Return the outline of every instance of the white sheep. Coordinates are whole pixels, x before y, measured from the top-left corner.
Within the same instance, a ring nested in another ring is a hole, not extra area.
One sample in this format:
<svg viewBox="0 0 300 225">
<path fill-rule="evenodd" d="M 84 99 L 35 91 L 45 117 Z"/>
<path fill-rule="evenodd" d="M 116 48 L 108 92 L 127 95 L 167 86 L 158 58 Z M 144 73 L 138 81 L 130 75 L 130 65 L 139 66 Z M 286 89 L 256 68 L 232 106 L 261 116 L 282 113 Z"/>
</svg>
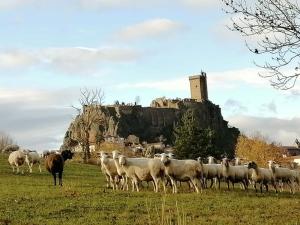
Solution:
<svg viewBox="0 0 300 225">
<path fill-rule="evenodd" d="M 27 164 L 29 168 L 29 172 L 32 173 L 32 169 L 33 165 L 38 164 L 40 173 L 42 172 L 41 169 L 41 165 L 40 167 L 41 162 L 40 162 L 41 160 L 40 155 L 35 151 L 29 151 L 25 152 L 25 161 Z"/>
<path fill-rule="evenodd" d="M 113 159 L 108 158 L 108 155 L 102 152 L 101 153 L 101 167 L 106 175 L 109 177 L 109 182 L 113 189 L 113 190 L 118 189 L 119 177 L 119 176 L 115 163 Z"/>
<path fill-rule="evenodd" d="M 263 185 L 265 185 L 267 193 L 268 191 L 268 184 L 272 184 L 277 194 L 277 191 L 275 179 L 275 178 L 273 174 L 269 169 L 257 167 L 259 166 L 253 161 L 252 161 L 248 163 L 248 168 L 251 172 L 251 174 L 249 178 L 254 182 L 254 187 L 256 192 L 257 192 L 256 183 L 260 184 L 260 190 L 262 194 Z"/>
<path fill-rule="evenodd" d="M 218 187 L 220 190 L 220 182 L 222 175 L 222 168 L 221 164 L 212 164 L 213 161 L 209 160 L 211 164 L 203 164 L 201 157 L 198 157 L 197 160 L 200 164 L 202 166 L 203 178 L 203 182 L 206 188 L 207 188 L 207 180 L 211 179 L 211 182 L 210 189 L 214 183 L 215 184 L 215 188 L 217 188 L 217 181 L 218 183 Z"/>
<path fill-rule="evenodd" d="M 249 172 L 247 167 L 243 166 L 233 166 L 229 164 L 230 160 L 226 158 L 225 157 L 222 161 L 222 174 L 227 184 L 228 190 L 229 188 L 229 182 L 231 182 L 234 189 L 234 183 L 242 183 L 245 190 L 247 190 L 249 181 L 248 180 L 248 176 Z"/>
<path fill-rule="evenodd" d="M 294 194 L 295 191 L 294 184 L 295 179 L 294 174 L 291 170 L 287 168 L 277 167 L 275 166 L 275 162 L 271 160 L 269 161 L 268 162 L 269 168 L 272 172 L 274 176 L 276 182 L 280 182 L 285 183 L 290 187 L 290 192 Z M 281 188 L 282 190 L 282 187 Z"/>
<path fill-rule="evenodd" d="M 19 167 L 23 165 L 25 161 L 25 155 L 23 151 L 21 150 L 16 150 L 18 151 L 13 151 L 9 156 L 8 161 L 11 166 L 13 170 L 13 172 L 15 171 L 15 167 L 17 168 L 17 172 L 15 173 L 19 173 Z M 22 172 L 23 174 L 23 169 Z"/>
<path fill-rule="evenodd" d="M 119 152 L 115 150 L 116 151 L 112 151 L 112 157 L 115 163 L 115 165 L 117 169 L 118 175 L 122 177 L 122 188 L 123 190 L 127 190 L 128 192 L 128 177 L 126 175 L 125 171 L 121 165 L 119 163 L 119 157 L 120 153 Z"/>
<path fill-rule="evenodd" d="M 147 158 L 127 158 L 127 157 L 123 155 L 119 155 L 119 163 L 124 170 L 126 174 L 127 177 L 131 179 L 132 183 L 132 191 L 136 190 L 135 189 L 139 192 L 138 182 L 143 181 L 153 181 L 154 183 L 154 191 L 158 193 L 159 187 L 159 183 L 164 180 L 164 166 L 160 160 L 156 158 L 149 159 Z M 165 190 L 165 186 L 164 182 L 162 182 L 164 190 Z"/>
<path fill-rule="evenodd" d="M 177 193 L 177 186 L 176 181 L 184 181 L 184 182 L 188 181 L 193 186 L 197 193 L 199 193 L 198 182 L 199 180 L 203 178 L 202 173 L 202 169 L 200 163 L 195 160 L 184 160 L 170 159 L 167 154 L 162 153 L 161 157 L 161 161 L 162 161 L 165 167 L 165 173 L 166 175 L 171 181 L 173 192 L 173 193 Z"/>
</svg>

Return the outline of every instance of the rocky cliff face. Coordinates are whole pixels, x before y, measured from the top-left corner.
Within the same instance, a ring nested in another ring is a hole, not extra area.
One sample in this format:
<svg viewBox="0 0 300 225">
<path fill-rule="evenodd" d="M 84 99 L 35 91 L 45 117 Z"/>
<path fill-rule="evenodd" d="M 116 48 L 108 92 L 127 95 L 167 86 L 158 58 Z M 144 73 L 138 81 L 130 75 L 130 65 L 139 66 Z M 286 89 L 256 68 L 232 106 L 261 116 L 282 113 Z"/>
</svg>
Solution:
<svg viewBox="0 0 300 225">
<path fill-rule="evenodd" d="M 134 135 L 140 138 L 140 141 L 154 142 L 158 137 L 162 135 L 170 142 L 172 132 L 174 126 L 179 120 L 184 112 L 188 109 L 193 109 L 200 120 L 202 128 L 210 128 L 218 132 L 219 139 L 228 139 L 229 145 L 222 147 L 227 148 L 235 144 L 234 140 L 240 132 L 235 128 L 229 128 L 227 121 L 224 120 L 221 114 L 221 109 L 216 105 L 209 101 L 199 102 L 192 102 L 188 101 L 181 104 L 180 108 L 163 108 L 147 107 L 122 105 L 108 106 L 103 106 L 100 108 L 104 123 L 102 124 L 93 124 L 90 134 L 90 141 L 93 143 L 97 142 L 98 138 L 102 136 L 110 136 L 127 138 L 130 135 Z M 64 141 L 65 145 L 73 142 L 69 140 L 76 139 L 77 132 L 76 134 L 77 118 L 71 124 L 68 130 Z"/>
</svg>

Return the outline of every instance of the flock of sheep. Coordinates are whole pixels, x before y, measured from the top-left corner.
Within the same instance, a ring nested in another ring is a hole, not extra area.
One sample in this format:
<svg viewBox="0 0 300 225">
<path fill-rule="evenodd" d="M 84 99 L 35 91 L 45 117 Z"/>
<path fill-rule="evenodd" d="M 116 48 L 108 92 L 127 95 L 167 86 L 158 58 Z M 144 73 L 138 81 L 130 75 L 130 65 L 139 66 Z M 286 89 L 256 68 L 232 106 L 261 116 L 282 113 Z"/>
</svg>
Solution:
<svg viewBox="0 0 300 225">
<path fill-rule="evenodd" d="M 73 153 L 69 150 L 65 150 L 61 152 L 45 152 L 41 155 L 36 152 L 37 151 L 23 150 L 20 149 L 15 151 L 9 154 L 8 161 L 13 170 L 14 173 L 16 167 L 16 173 L 19 173 L 19 168 L 25 163 L 27 164 L 29 168 L 29 172 L 32 173 L 32 168 L 34 164 L 37 164 L 39 168 L 40 174 L 41 172 L 41 158 L 45 158 L 45 166 L 47 170 L 51 173 L 54 179 L 54 185 L 56 185 L 56 175 L 58 174 L 59 181 L 59 185 L 63 186 L 62 185 L 62 175 L 64 167 L 64 162 L 68 159 L 72 159 L 74 153 Z M 22 173 L 24 172 L 22 169 Z"/>
<path fill-rule="evenodd" d="M 175 159 L 173 155 L 164 153 L 155 155 L 154 158 L 130 158 L 123 155 L 117 151 L 113 151 L 111 155 L 100 151 L 98 163 L 102 171 L 106 178 L 107 185 L 114 189 L 129 190 L 129 180 L 133 191 L 139 191 L 141 187 L 142 182 L 152 183 L 155 192 L 158 192 L 161 185 L 166 192 L 166 186 L 171 185 L 173 194 L 178 192 L 178 183 L 187 182 L 190 188 L 198 193 L 204 188 L 208 188 L 208 181 L 210 181 L 210 187 L 220 188 L 221 181 L 226 182 L 229 190 L 231 182 L 233 189 L 235 183 L 240 183 L 242 188 L 247 190 L 251 183 L 257 192 L 257 186 L 258 184 L 262 193 L 264 186 L 267 192 L 269 185 L 272 185 L 277 194 L 278 187 L 282 192 L 284 185 L 289 187 L 291 193 L 295 193 L 296 185 L 299 189 L 300 181 L 300 171 L 280 167 L 270 160 L 268 168 L 260 168 L 256 163 L 252 161 L 242 165 L 238 157 L 234 162 L 225 158 L 218 164 L 213 157 L 208 157 L 208 163 L 204 163 L 200 157 L 195 160 L 190 159 L 182 160 Z M 62 176 L 65 160 L 73 158 L 73 153 L 69 150 L 62 151 L 61 153 L 48 153 L 41 156 L 35 151 L 17 150 L 10 154 L 8 160 L 14 172 L 16 167 L 16 172 L 19 173 L 19 167 L 25 163 L 28 165 L 30 174 L 34 164 L 38 164 L 41 173 L 41 158 L 45 157 L 45 167 L 53 175 L 54 185 L 56 185 L 56 176 L 58 173 L 59 185 L 62 185 Z"/>
<path fill-rule="evenodd" d="M 261 168 L 253 161 L 247 163 L 241 166 L 240 160 L 236 158 L 233 164 L 229 159 L 225 158 L 219 164 L 215 162 L 213 157 L 208 157 L 208 163 L 205 165 L 200 157 L 196 160 L 189 159 L 183 160 L 174 159 L 173 155 L 164 153 L 160 154 L 156 154 L 154 158 L 129 158 L 121 154 L 117 151 L 113 151 L 111 156 L 104 152 L 100 152 L 100 158 L 99 162 L 101 170 L 106 177 L 107 182 L 107 186 L 111 186 L 114 190 L 117 189 L 128 190 L 128 181 L 131 181 L 132 191 L 139 191 L 140 185 L 143 181 L 153 183 L 154 191 L 158 193 L 161 183 L 165 192 L 167 184 L 171 185 L 173 194 L 178 192 L 178 183 L 187 182 L 190 188 L 199 193 L 199 189 L 206 188 L 209 179 L 211 182 L 210 187 L 220 188 L 220 182 L 225 181 L 229 190 L 231 183 L 234 189 L 234 183 L 240 183 L 242 188 L 247 190 L 251 183 L 257 192 L 257 185 L 261 186 L 259 191 L 263 192 L 263 185 L 268 192 L 269 184 L 273 186 L 276 192 L 278 187 L 283 190 L 284 185 L 289 186 L 291 193 L 295 193 L 296 185 L 299 187 L 300 183 L 300 171 L 292 170 L 280 167 L 273 161 L 269 161 L 269 168 Z"/>
</svg>

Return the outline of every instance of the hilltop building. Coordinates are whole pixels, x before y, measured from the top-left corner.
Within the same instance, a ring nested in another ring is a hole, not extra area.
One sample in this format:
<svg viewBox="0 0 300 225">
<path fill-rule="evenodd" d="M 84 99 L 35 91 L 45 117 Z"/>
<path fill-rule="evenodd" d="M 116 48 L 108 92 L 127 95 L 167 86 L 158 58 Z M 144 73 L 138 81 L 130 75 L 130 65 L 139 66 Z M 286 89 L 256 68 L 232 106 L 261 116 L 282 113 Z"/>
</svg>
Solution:
<svg viewBox="0 0 300 225">
<path fill-rule="evenodd" d="M 118 104 L 103 106 L 99 106 L 103 116 L 104 124 L 94 124 L 93 128 L 90 132 L 90 143 L 96 143 L 100 136 L 104 136 L 108 140 L 123 140 L 132 135 L 138 137 L 140 142 L 145 141 L 149 143 L 157 141 L 158 137 L 162 136 L 166 138 L 166 143 L 170 142 L 174 126 L 180 119 L 184 112 L 189 109 L 195 110 L 194 111 L 201 122 L 201 128 L 211 128 L 217 132 L 221 141 L 228 143 L 219 147 L 225 150 L 228 148 L 233 148 L 239 133 L 239 129 L 228 126 L 228 122 L 223 119 L 220 107 L 212 103 L 208 98 L 207 75 L 203 71 L 200 75 L 189 76 L 190 86 L 191 98 L 180 99 L 178 98 L 174 99 L 158 98 L 152 101 L 150 107 L 143 107 L 139 105 L 131 104 Z M 64 143 L 76 143 L 69 140 L 76 140 L 76 129 L 78 121 L 75 119 L 70 125 L 65 138 Z"/>
</svg>

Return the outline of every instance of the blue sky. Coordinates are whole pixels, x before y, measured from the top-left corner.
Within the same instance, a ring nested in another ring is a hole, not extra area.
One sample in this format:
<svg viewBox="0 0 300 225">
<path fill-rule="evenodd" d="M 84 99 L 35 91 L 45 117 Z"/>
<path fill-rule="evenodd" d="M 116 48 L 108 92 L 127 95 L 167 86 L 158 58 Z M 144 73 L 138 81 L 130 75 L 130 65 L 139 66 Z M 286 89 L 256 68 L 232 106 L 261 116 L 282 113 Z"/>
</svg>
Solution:
<svg viewBox="0 0 300 225">
<path fill-rule="evenodd" d="M 105 92 L 105 103 L 109 104 L 116 100 L 127 102 L 133 102 L 136 96 L 140 96 L 141 102 L 144 106 L 150 105 L 151 100 L 157 97 L 180 98 L 190 97 L 188 76 L 196 74 L 203 70 L 208 74 L 209 100 L 221 106 L 224 118 L 247 134 L 254 134 L 258 132 L 274 141 L 287 145 L 292 145 L 296 137 L 300 137 L 300 117 L 297 105 L 300 95 L 300 84 L 288 91 L 281 91 L 273 89 L 268 82 L 257 75 L 259 71 L 253 64 L 253 60 L 264 62 L 265 58 L 257 58 L 247 51 L 243 39 L 228 30 L 225 26 L 229 20 L 222 10 L 221 1 L 217 0 L 121 0 L 43 0 L 3 0 L 0 4 L 0 75 L 0 130 L 9 134 L 23 147 L 41 150 L 49 148 L 58 148 L 62 142 L 63 135 L 75 112 L 70 106 L 76 104 L 81 88 L 102 88 Z"/>
</svg>

